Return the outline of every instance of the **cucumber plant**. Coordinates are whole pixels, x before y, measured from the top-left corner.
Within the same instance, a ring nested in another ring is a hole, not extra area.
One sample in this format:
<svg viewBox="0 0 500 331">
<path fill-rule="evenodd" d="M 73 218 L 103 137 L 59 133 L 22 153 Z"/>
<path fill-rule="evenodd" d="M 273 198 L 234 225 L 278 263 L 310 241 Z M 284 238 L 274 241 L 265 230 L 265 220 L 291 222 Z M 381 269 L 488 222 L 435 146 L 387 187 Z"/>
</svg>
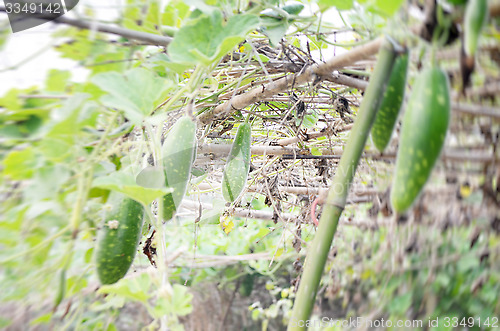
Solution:
<svg viewBox="0 0 500 331">
<path fill-rule="evenodd" d="M 414 202 L 429 177 L 443 146 L 449 122 L 450 112 L 449 82 L 446 74 L 435 65 L 422 71 L 416 78 L 403 120 L 401 131 L 401 135 L 396 163 L 396 169 L 391 192 L 391 202 L 394 210 L 400 213 L 405 212 Z"/>
<path fill-rule="evenodd" d="M 408 64 L 408 52 L 405 52 L 396 58 L 387 87 L 384 94 L 371 131 L 372 140 L 375 146 L 380 152 L 384 151 L 389 142 L 403 102 L 405 92 Z"/>
<path fill-rule="evenodd" d="M 238 130 L 226 163 L 223 175 L 222 188 L 223 197 L 227 201 L 232 203 L 240 196 L 246 184 L 249 170 L 251 151 L 250 153 L 251 143 L 251 127 L 250 123 L 245 122 L 238 127 Z"/>
<path fill-rule="evenodd" d="M 162 150 L 162 161 L 165 177 L 165 181 L 166 187 L 172 188 L 173 192 L 167 194 L 162 198 L 163 208 L 163 221 L 171 219 L 174 215 L 182 200 L 185 195 L 191 172 L 192 165 L 194 161 L 196 153 L 196 125 L 189 116 L 185 116 L 178 119 L 171 129 L 163 143 Z"/>
<path fill-rule="evenodd" d="M 112 192 L 108 199 L 108 203 L 112 206 L 110 211 L 107 212 L 104 219 L 104 223 L 99 231 L 97 242 L 95 257 L 98 277 L 102 284 L 112 284 L 124 277 L 131 265 L 136 253 L 138 244 L 140 239 L 143 222 L 144 209 L 142 204 L 117 192 Z"/>
</svg>

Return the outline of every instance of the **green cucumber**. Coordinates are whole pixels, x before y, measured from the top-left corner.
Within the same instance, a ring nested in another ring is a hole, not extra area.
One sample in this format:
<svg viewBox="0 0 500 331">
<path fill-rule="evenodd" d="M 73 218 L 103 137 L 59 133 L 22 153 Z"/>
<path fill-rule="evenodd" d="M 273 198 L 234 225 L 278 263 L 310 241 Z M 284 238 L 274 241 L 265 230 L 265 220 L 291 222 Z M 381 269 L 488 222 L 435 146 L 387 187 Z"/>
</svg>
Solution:
<svg viewBox="0 0 500 331">
<path fill-rule="evenodd" d="M 250 165 L 251 132 L 251 125 L 248 123 L 242 123 L 239 127 L 225 166 L 222 184 L 222 192 L 225 200 L 232 203 L 240 196 L 246 184 Z"/>
<path fill-rule="evenodd" d="M 407 210 L 414 202 L 429 177 L 443 146 L 449 123 L 450 113 L 449 83 L 447 75 L 437 67 L 432 67 L 423 70 L 416 78 L 403 120 L 401 131 L 401 135 L 396 163 L 395 175 L 391 192 L 391 202 L 394 210 L 401 213 Z"/>
<path fill-rule="evenodd" d="M 54 308 L 58 307 L 60 303 L 61 303 L 65 296 L 66 290 L 66 269 L 62 269 L 59 274 L 59 284 L 57 293 L 54 302 Z"/>
<path fill-rule="evenodd" d="M 164 170 L 166 186 L 173 189 L 173 192 L 165 195 L 162 200 L 163 204 L 163 220 L 166 221 L 172 218 L 185 195 L 191 172 L 192 165 L 196 155 L 196 124 L 189 117 L 185 116 L 179 119 L 172 127 L 163 144 L 162 151 L 162 161 Z"/>
<path fill-rule="evenodd" d="M 120 193 L 112 192 L 107 202 L 112 206 L 110 211 L 106 213 L 103 226 L 99 231 L 97 242 L 95 257 L 98 276 L 102 284 L 112 284 L 124 277 L 132 263 L 136 253 L 138 244 L 141 237 L 144 210 L 142 204 Z"/>
<path fill-rule="evenodd" d="M 487 0 L 469 0 L 466 7 L 464 21 L 464 49 L 466 54 L 473 57 L 477 49 L 481 31 L 486 21 L 488 14 L 488 5 Z"/>
<path fill-rule="evenodd" d="M 372 140 L 376 148 L 381 152 L 383 152 L 390 140 L 404 97 L 406 82 L 408 63 L 408 53 L 405 53 L 397 57 L 391 73 L 391 75 L 373 125 L 371 133 Z"/>
</svg>

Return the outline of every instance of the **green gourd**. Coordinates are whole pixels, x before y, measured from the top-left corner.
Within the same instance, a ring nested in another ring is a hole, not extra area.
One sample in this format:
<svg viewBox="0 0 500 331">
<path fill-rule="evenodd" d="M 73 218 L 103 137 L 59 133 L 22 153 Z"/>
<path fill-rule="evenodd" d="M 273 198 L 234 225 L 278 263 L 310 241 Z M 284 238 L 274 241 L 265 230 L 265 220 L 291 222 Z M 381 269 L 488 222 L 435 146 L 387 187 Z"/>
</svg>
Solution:
<svg viewBox="0 0 500 331">
<path fill-rule="evenodd" d="M 162 163 L 164 171 L 166 187 L 172 188 L 173 192 L 167 194 L 162 198 L 163 206 L 163 221 L 171 219 L 175 213 L 185 195 L 190 177 L 192 165 L 196 155 L 196 124 L 187 115 L 178 119 L 171 129 L 163 143 L 162 150 Z"/>
<path fill-rule="evenodd" d="M 430 67 L 422 71 L 416 78 L 403 119 L 394 179 L 391 192 L 391 202 L 394 210 L 400 213 L 405 212 L 413 203 L 419 194 L 430 175 L 439 156 L 444 143 L 449 123 L 450 113 L 449 83 L 447 75 L 437 67 Z"/>
<path fill-rule="evenodd" d="M 251 125 L 248 123 L 242 123 L 239 127 L 224 169 L 222 185 L 222 192 L 225 200 L 232 203 L 239 197 L 245 187 L 247 180 L 250 164 L 250 158 L 251 154 L 250 150 L 251 146 Z"/>
<path fill-rule="evenodd" d="M 392 70 L 391 75 L 373 125 L 372 127 L 371 134 L 372 140 L 376 148 L 381 152 L 383 152 L 389 142 L 403 102 L 405 92 L 408 63 L 408 53 L 404 53 L 396 58 L 394 66 Z"/>
<path fill-rule="evenodd" d="M 476 52 L 482 29 L 487 19 L 488 13 L 488 5 L 487 0 L 468 0 L 465 12 L 464 22 L 463 26 L 464 30 L 464 49 L 466 54 L 473 57 Z"/>
<path fill-rule="evenodd" d="M 136 253 L 138 244 L 141 237 L 144 209 L 142 204 L 120 193 L 112 192 L 107 200 L 112 209 L 107 211 L 104 219 L 104 223 L 99 231 L 98 236 L 95 257 L 97 268 L 97 274 L 102 284 L 113 284 L 125 276 L 132 263 Z"/>
</svg>

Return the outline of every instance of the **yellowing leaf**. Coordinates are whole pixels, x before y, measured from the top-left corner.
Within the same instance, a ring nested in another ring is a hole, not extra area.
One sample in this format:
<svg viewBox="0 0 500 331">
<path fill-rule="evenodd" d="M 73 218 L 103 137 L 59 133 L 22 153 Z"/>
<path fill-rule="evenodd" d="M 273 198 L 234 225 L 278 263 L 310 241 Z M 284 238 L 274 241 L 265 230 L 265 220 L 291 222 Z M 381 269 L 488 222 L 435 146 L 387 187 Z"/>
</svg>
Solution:
<svg viewBox="0 0 500 331">
<path fill-rule="evenodd" d="M 460 186 L 460 193 L 461 197 L 465 198 L 469 197 L 472 192 L 470 185 L 466 184 L 464 184 Z"/>
<path fill-rule="evenodd" d="M 230 220 L 226 218 L 227 219 L 221 220 L 221 226 L 225 234 L 229 234 L 233 229 L 234 228 L 234 224 L 233 221 Z"/>
</svg>

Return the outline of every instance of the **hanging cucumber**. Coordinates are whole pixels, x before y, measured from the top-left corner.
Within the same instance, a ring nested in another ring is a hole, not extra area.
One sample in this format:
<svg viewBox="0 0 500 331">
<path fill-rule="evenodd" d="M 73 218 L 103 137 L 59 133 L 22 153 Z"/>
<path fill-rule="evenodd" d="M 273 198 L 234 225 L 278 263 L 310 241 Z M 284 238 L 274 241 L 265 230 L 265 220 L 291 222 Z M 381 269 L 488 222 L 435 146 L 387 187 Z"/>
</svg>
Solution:
<svg viewBox="0 0 500 331">
<path fill-rule="evenodd" d="M 246 184 L 249 170 L 251 152 L 250 154 L 251 140 L 251 125 L 246 122 L 239 126 L 238 130 L 225 166 L 222 184 L 222 191 L 224 199 L 229 202 L 234 202 L 242 192 Z"/>
<path fill-rule="evenodd" d="M 163 221 L 171 219 L 175 213 L 185 195 L 190 176 L 192 164 L 196 155 L 196 124 L 189 117 L 185 116 L 177 120 L 168 134 L 163 144 L 162 151 L 163 158 L 162 160 L 164 169 L 166 186 L 172 188 L 174 191 L 163 196 Z"/>
<path fill-rule="evenodd" d="M 95 257 L 98 276 L 102 284 L 112 284 L 124 277 L 132 263 L 136 253 L 138 244 L 140 239 L 143 221 L 143 207 L 140 203 L 121 194 L 113 191 L 108 199 L 108 203 L 113 207 L 110 211 L 106 213 L 105 221 L 98 235 Z"/>
<path fill-rule="evenodd" d="M 442 148 L 448 127 L 450 114 L 449 81 L 445 73 L 437 67 L 431 67 L 422 71 L 416 78 L 403 120 L 395 173 L 391 194 L 391 202 L 394 210 L 401 213 L 407 210 L 416 199 L 430 175 Z"/>
<path fill-rule="evenodd" d="M 59 284 L 57 293 L 54 302 L 54 310 L 57 308 L 64 298 L 65 297 L 66 289 L 66 269 L 64 268 L 60 270 L 59 277 Z"/>
<path fill-rule="evenodd" d="M 390 140 L 394 126 L 398 117 L 404 97 L 406 82 L 408 63 L 408 52 L 398 56 L 393 67 L 390 78 L 374 122 L 371 133 L 372 140 L 376 148 L 381 152 L 383 152 Z"/>
<path fill-rule="evenodd" d="M 480 37 L 481 31 L 486 21 L 488 14 L 488 5 L 487 0 L 469 0 L 466 7 L 464 21 L 464 47 L 465 53 L 469 56 L 473 56 L 476 52 L 478 46 L 478 42 Z"/>
</svg>

